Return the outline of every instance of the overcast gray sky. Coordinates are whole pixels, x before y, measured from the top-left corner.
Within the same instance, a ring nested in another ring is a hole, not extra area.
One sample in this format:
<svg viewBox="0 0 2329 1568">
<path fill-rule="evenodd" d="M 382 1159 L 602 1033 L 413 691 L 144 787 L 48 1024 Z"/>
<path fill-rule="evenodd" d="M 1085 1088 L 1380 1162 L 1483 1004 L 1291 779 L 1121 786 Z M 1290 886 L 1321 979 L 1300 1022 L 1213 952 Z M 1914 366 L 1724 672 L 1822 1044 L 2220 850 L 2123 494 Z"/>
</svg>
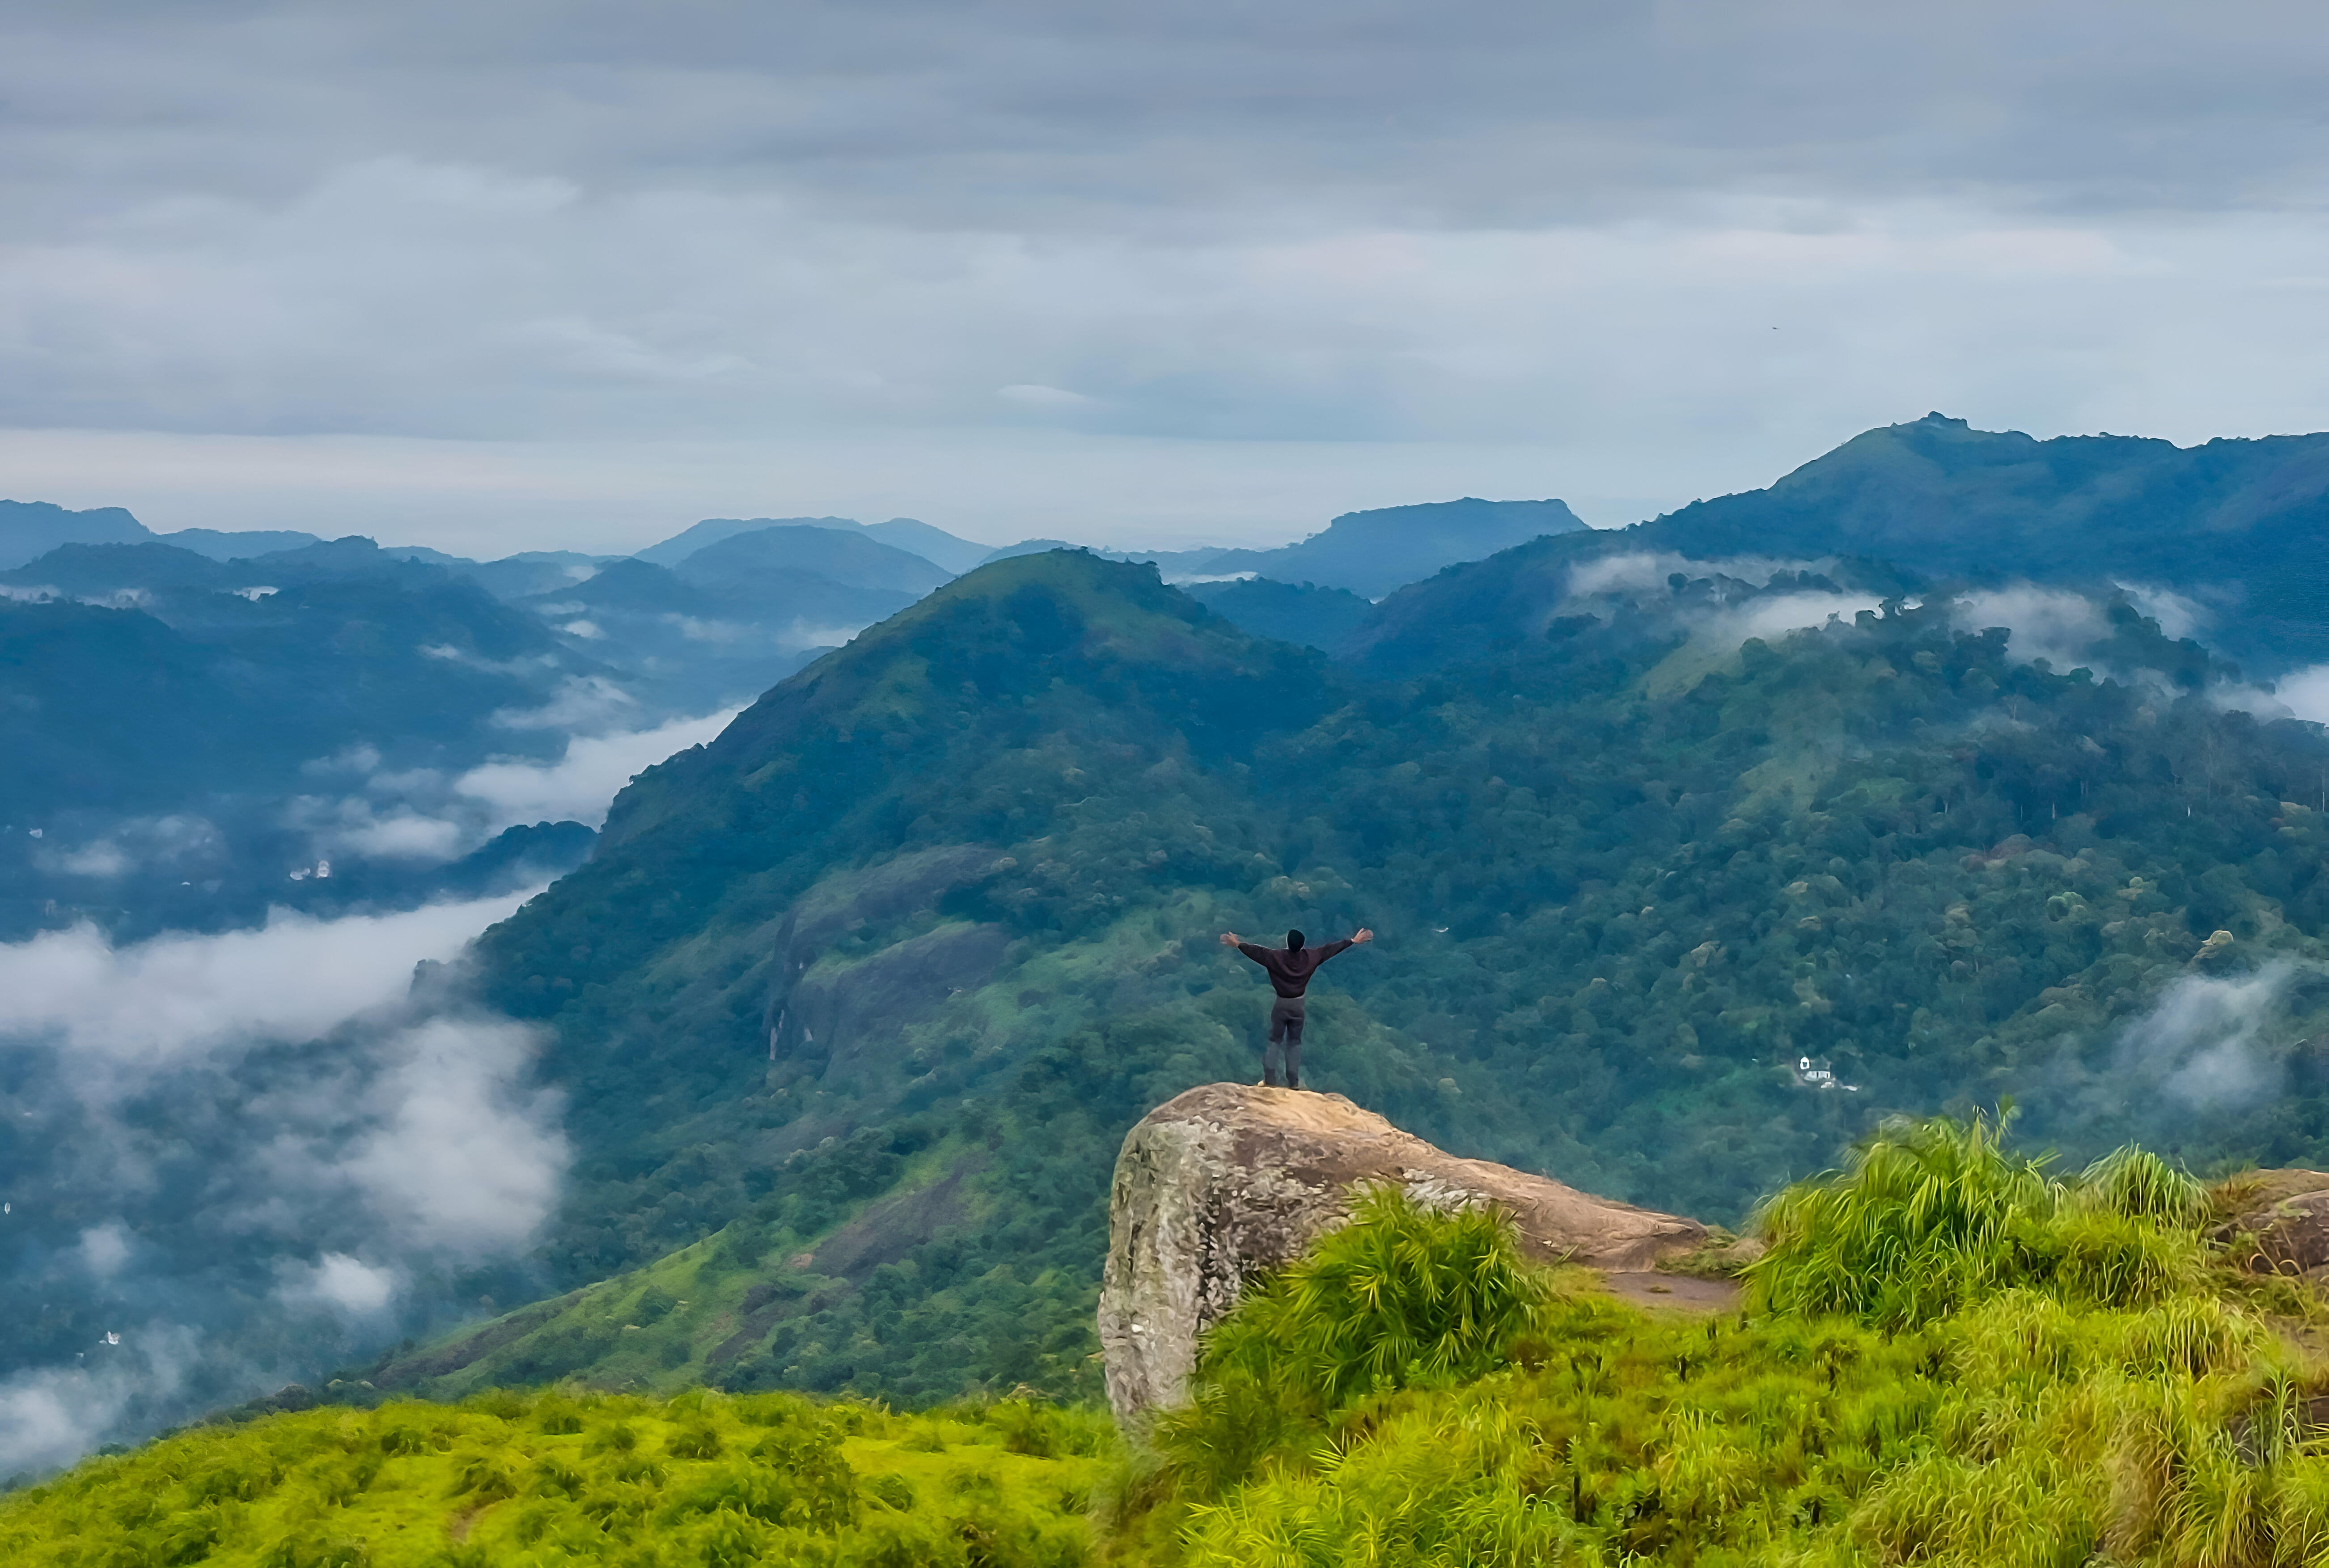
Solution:
<svg viewBox="0 0 2329 1568">
<path fill-rule="evenodd" d="M 2324 257 L 2329 33 L 2313 5 L 1987 4 L 1347 0 L 767 4 L 48 5 L 0 3 L 0 495 L 133 507 L 151 524 L 358 530 L 484 555 L 540 546 L 635 549 L 702 515 L 910 515 L 995 543 L 1041 534 L 1115 543 L 1292 538 L 1344 509 L 1459 496 L 1563 496 L 1600 524 L 1765 482 L 1863 428 L 1941 410 L 1994 429 L 2155 433 L 2179 439 L 2329 428 L 2329 257 Z"/>
</svg>

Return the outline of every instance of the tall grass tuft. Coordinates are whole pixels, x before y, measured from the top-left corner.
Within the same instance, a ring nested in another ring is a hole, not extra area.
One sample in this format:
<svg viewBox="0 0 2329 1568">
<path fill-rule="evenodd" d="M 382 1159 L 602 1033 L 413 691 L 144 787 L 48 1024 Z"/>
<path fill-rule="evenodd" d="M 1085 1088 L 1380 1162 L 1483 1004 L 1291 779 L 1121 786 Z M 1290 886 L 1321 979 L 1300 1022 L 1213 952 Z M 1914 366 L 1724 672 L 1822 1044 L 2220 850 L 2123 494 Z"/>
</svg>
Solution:
<svg viewBox="0 0 2329 1568">
<path fill-rule="evenodd" d="M 1964 1120 L 1891 1119 L 1854 1149 L 1845 1169 L 1791 1187 L 1767 1204 L 1758 1220 L 1770 1250 L 1746 1271 L 1754 1302 L 1767 1311 L 1840 1314 L 1893 1327 L 1925 1322 L 2007 1289 L 2031 1289 L 2094 1306 L 2136 1307 L 2190 1287 L 2201 1273 L 2202 1251 L 2196 1229 L 2207 1208 L 2201 1184 L 2143 1150 L 2124 1149 L 2065 1182 L 2050 1176 L 2043 1161 L 2011 1153 L 2003 1143 L 2006 1120 L 1975 1116 Z"/>
</svg>

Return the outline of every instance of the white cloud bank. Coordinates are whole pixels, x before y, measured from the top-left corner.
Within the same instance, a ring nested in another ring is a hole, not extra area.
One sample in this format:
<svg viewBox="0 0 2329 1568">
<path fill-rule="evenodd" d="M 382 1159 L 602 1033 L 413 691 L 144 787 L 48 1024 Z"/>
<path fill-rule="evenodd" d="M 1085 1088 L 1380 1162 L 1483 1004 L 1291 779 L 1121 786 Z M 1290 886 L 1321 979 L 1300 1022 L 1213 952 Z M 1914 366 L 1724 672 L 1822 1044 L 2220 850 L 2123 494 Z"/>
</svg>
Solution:
<svg viewBox="0 0 2329 1568">
<path fill-rule="evenodd" d="M 334 921 L 278 912 L 261 929 L 208 935 L 173 934 L 118 947 L 88 926 L 0 945 L 0 1049 L 12 1112 L 37 1132 L 11 1174 L 11 1240 L 22 1266 L 0 1279 L 0 1320 L 45 1300 L 104 1329 L 71 1365 L 22 1366 L 0 1380 L 0 1477 L 67 1462 L 92 1446 L 231 1403 L 428 1325 L 449 1273 L 523 1252 L 553 1211 L 570 1157 L 558 1095 L 533 1079 L 540 1036 L 532 1028 L 448 1000 L 446 987 L 414 987 L 417 964 L 457 959 L 472 937 L 525 902 L 522 893 Z M 49 1195 L 66 1190 L 101 1223 L 65 1222 Z M 185 1181 L 196 1170 L 200 1199 L 189 1204 Z"/>
<path fill-rule="evenodd" d="M 2171 986 L 2147 1013 L 2129 1026 L 2122 1038 L 2117 1057 L 2119 1070 L 2155 1082 L 2171 1100 L 2193 1110 L 2238 1110 L 2256 1103 L 2279 1088 L 2285 1072 L 2280 1060 L 2263 1047 L 2264 1030 L 2279 1013 L 2296 969 L 2293 964 L 2277 960 L 2249 974 L 2221 978 L 2190 976 Z"/>
<path fill-rule="evenodd" d="M 545 821 L 575 820 L 594 827 L 602 824 L 615 796 L 640 772 L 677 752 L 714 739 L 742 709 L 734 708 L 702 716 L 676 718 L 643 730 L 604 727 L 622 715 L 630 699 L 577 684 L 547 707 L 502 715 L 510 729 L 581 727 L 568 736 L 555 759 L 502 758 L 448 778 L 437 770 L 382 771 L 378 752 L 366 749 L 309 763 L 306 771 L 316 779 L 347 779 L 360 793 L 298 796 L 288 808 L 287 824 L 306 834 L 312 857 L 352 856 L 438 864 L 471 852 L 507 827 Z"/>
<path fill-rule="evenodd" d="M 397 1035 L 384 1050 L 391 1065 L 376 1096 L 385 1112 L 339 1167 L 407 1246 L 474 1257 L 516 1246 L 531 1235 L 551 1211 L 569 1154 L 549 1097 L 522 1089 L 536 1044 L 533 1031 L 512 1023 L 437 1017 Z"/>
<path fill-rule="evenodd" d="M 124 1335 L 125 1345 L 111 1348 L 94 1365 L 36 1369 L 0 1380 L 0 1478 L 42 1472 L 68 1464 L 103 1441 L 118 1422 L 140 1406 L 151 1408 L 176 1394 L 184 1383 L 186 1368 L 197 1354 L 196 1336 L 184 1328 L 159 1325 Z"/>
<path fill-rule="evenodd" d="M 460 776 L 452 788 L 457 796 L 482 804 L 496 827 L 542 820 L 579 820 L 595 827 L 602 823 L 614 797 L 638 773 L 680 751 L 712 741 L 743 710 L 737 708 L 702 717 L 677 719 L 652 729 L 569 739 L 562 757 L 555 762 L 502 761 L 485 764 Z"/>
<path fill-rule="evenodd" d="M 278 909 L 260 929 L 209 935 L 171 934 L 117 948 L 95 926 L 81 925 L 0 947 L 0 1036 L 52 1036 L 76 1063 L 154 1069 L 187 1057 L 261 1040 L 299 1041 L 325 1033 L 357 1014 L 403 997 L 418 962 L 451 959 L 478 931 L 512 912 L 533 894 L 529 893 L 431 906 L 398 913 L 321 920 Z"/>
</svg>

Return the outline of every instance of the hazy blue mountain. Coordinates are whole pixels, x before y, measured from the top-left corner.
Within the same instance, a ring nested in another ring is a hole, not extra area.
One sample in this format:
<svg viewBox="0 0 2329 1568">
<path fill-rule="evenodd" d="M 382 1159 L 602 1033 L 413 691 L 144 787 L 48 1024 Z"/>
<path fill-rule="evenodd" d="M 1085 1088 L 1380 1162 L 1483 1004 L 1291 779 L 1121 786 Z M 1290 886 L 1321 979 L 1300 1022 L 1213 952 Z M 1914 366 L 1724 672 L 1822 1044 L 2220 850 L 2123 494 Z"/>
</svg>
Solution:
<svg viewBox="0 0 2329 1568">
<path fill-rule="evenodd" d="M 860 525 L 864 534 L 920 556 L 955 574 L 969 571 L 987 558 L 993 551 L 989 545 L 962 538 L 916 519 L 900 517 L 875 524 Z"/>
<path fill-rule="evenodd" d="M 1347 589 L 1373 600 L 1458 562 L 1478 560 L 1535 537 L 1582 529 L 1586 526 L 1561 500 L 1491 502 L 1469 497 L 1449 502 L 1416 505 L 1345 514 L 1334 519 L 1326 529 L 1295 544 L 1269 551 L 1230 550 L 1212 558 L 1203 568 L 1208 574 L 1251 572 L 1282 581 L 1308 581 Z"/>
<path fill-rule="evenodd" d="M 849 588 L 811 573 L 768 574 L 704 587 L 637 558 L 619 558 L 586 580 L 521 600 L 524 607 L 630 676 L 630 686 L 663 711 L 700 713 L 748 702 L 831 646 L 911 600 L 909 595 Z"/>
<path fill-rule="evenodd" d="M 627 559 L 624 557 L 597 557 L 571 551 L 536 551 L 486 562 L 454 561 L 447 569 L 482 586 L 499 599 L 514 600 L 559 590 L 587 580 L 608 562 Z"/>
<path fill-rule="evenodd" d="M 352 535 L 251 557 L 241 563 L 248 572 L 288 581 L 344 580 L 364 577 L 410 583 L 435 581 L 449 575 L 443 562 L 459 561 L 423 547 L 398 547 L 384 549 L 368 536 Z"/>
<path fill-rule="evenodd" d="M 1332 653 L 1341 648 L 1371 616 L 1374 608 L 1367 599 L 1343 589 L 1280 582 L 1264 578 L 1187 584 L 1187 594 L 1252 635 L 1293 642 Z"/>
<path fill-rule="evenodd" d="M 1348 514 L 1334 518 L 1325 530 L 1295 544 L 1276 549 L 1093 550 L 1103 560 L 1155 563 L 1172 582 L 1245 575 L 1344 589 L 1372 600 L 1459 562 L 1477 560 L 1540 535 L 1583 529 L 1586 525 L 1560 500 L 1495 502 L 1466 498 Z M 993 552 L 985 559 L 992 562 L 1077 546 L 1051 539 L 1030 539 Z"/>
<path fill-rule="evenodd" d="M 216 562 L 281 558 L 277 563 L 284 569 L 321 570 L 341 574 L 369 570 L 380 562 L 397 562 L 438 565 L 476 582 L 502 600 L 523 598 L 588 577 L 605 558 L 568 551 L 531 551 L 492 561 L 479 562 L 422 546 L 380 545 L 361 535 L 327 542 L 307 532 L 288 530 L 224 531 L 193 527 L 163 534 L 139 534 L 131 539 L 75 542 L 120 543 L 146 541 L 198 554 Z M 5 540 L 5 518 L 0 515 L 0 540 Z M 0 571 L 21 562 L 0 561 Z"/>
<path fill-rule="evenodd" d="M 52 503 L 0 500 L 0 571 L 27 563 L 63 543 L 99 544 L 140 543 L 155 536 L 127 510 L 117 506 L 72 512 Z"/>
<path fill-rule="evenodd" d="M 0 577 L 14 593 L 0 600 L 0 711 L 10 714 L 1 755 L 0 931 L 8 940 L 54 919 L 89 918 L 121 934 L 254 921 L 277 902 L 323 912 L 353 905 L 407 902 L 491 882 L 523 855 L 463 866 L 331 848 L 339 871 L 329 882 L 287 883 L 284 873 L 318 855 L 293 802 L 315 795 L 328 817 L 340 795 L 362 795 L 371 769 L 443 779 L 496 756 L 554 758 L 565 745 L 562 731 L 504 718 L 548 709 L 575 688 L 604 687 L 616 673 L 529 610 L 506 605 L 444 570 L 366 550 L 323 550 L 324 570 L 307 569 L 214 560 L 166 543 L 67 544 Z M 328 758 L 362 754 L 369 763 L 312 772 Z M 565 851 L 531 856 L 548 866 Z"/>
<path fill-rule="evenodd" d="M 279 788 L 303 763 L 362 741 L 411 765 L 515 748 L 520 739 L 489 726 L 495 711 L 542 704 L 562 678 L 599 667 L 570 652 L 538 619 L 500 604 L 472 585 L 445 579 L 410 588 L 369 579 L 295 582 L 258 600 L 197 588 L 156 590 L 147 607 L 120 609 L 70 601 L 4 604 L 9 656 L 0 666 L 12 713 L 10 754 L 0 769 L 0 812 L 12 819 L 71 806 L 158 808 L 197 790 Z M 222 570 L 188 552 L 173 552 L 182 562 Z"/>
<path fill-rule="evenodd" d="M 634 558 L 656 565 L 672 566 L 705 547 L 742 534 L 781 526 L 815 526 L 827 529 L 855 530 L 860 526 L 853 518 L 813 517 L 702 520 L 676 534 L 634 553 Z"/>
<path fill-rule="evenodd" d="M 585 580 L 536 594 L 537 607 L 543 600 L 571 604 L 593 611 L 706 613 L 712 602 L 703 591 L 681 579 L 668 568 L 630 557 L 616 559 Z"/>
<path fill-rule="evenodd" d="M 993 546 L 964 539 L 916 519 L 900 517 L 869 525 L 842 517 L 797 517 L 794 518 L 707 519 L 635 555 L 654 564 L 674 565 L 698 551 L 737 535 L 774 527 L 811 527 L 862 534 L 876 541 L 918 555 L 944 568 L 949 575 L 966 571 L 989 556 Z"/>
<path fill-rule="evenodd" d="M 190 590 L 208 593 L 226 592 L 250 584 L 251 573 L 203 554 L 165 542 L 130 543 L 61 544 L 24 566 L 0 572 L 0 581 L 23 589 L 49 588 L 66 598 L 98 598 L 159 590 Z"/>
<path fill-rule="evenodd" d="M 690 553 L 672 568 L 681 578 L 702 586 L 740 585 L 774 572 L 811 572 L 845 587 L 921 595 L 941 585 L 955 574 L 925 559 L 854 531 L 805 525 L 786 525 L 759 529 L 731 536 Z"/>
<path fill-rule="evenodd" d="M 320 536 L 302 531 L 278 530 L 222 531 L 205 528 L 188 528 L 156 536 L 164 543 L 197 553 L 221 562 L 298 548 L 322 543 Z"/>
<path fill-rule="evenodd" d="M 1072 544 L 1053 539 L 1029 539 L 989 552 L 982 561 L 1000 561 L 1061 549 L 1080 550 L 1105 561 L 1156 565 L 1166 581 L 1178 582 L 1204 576 L 1211 570 L 1211 563 L 1223 553 L 1221 546 L 1181 550 L 1111 549 Z"/>
<path fill-rule="evenodd" d="M 982 563 L 1005 560 L 1059 550 L 1074 550 L 1085 548 L 1061 540 L 1043 538 L 1032 538 L 997 548 L 988 553 Z"/>
</svg>

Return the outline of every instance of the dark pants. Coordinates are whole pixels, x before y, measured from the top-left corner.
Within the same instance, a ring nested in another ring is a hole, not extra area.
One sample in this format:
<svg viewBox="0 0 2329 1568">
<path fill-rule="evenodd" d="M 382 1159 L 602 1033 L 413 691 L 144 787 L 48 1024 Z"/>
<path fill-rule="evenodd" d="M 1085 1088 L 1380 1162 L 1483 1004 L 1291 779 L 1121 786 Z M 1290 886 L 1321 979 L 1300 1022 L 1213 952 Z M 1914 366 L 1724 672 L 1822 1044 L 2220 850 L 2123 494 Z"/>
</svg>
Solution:
<svg viewBox="0 0 2329 1568">
<path fill-rule="evenodd" d="M 1282 1053 L 1287 1088 L 1298 1088 L 1301 1039 L 1305 1022 L 1305 1002 L 1302 998 L 1277 998 L 1269 1013 L 1268 1041 L 1263 1053 L 1264 1084 L 1274 1085 L 1278 1082 L 1277 1062 Z"/>
</svg>

